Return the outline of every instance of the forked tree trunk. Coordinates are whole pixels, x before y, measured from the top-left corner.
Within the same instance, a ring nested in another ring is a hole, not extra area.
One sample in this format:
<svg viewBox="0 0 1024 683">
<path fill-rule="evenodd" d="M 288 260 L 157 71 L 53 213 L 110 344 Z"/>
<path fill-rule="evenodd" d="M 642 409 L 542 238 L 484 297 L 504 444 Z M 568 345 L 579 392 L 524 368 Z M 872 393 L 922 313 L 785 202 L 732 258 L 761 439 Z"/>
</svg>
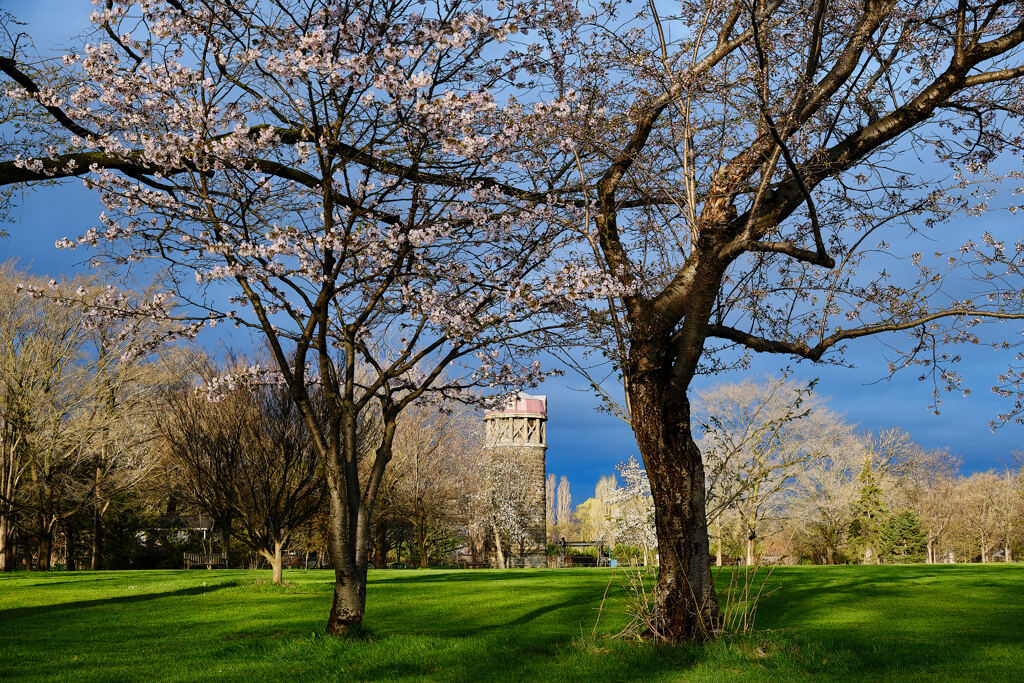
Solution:
<svg viewBox="0 0 1024 683">
<path fill-rule="evenodd" d="M 357 427 L 354 413 L 344 417 L 342 428 L 343 455 L 337 451 L 328 454 L 327 478 L 329 503 L 328 538 L 330 557 L 335 572 L 335 584 L 331 610 L 328 618 L 327 631 L 330 635 L 343 635 L 361 626 L 365 611 L 367 578 L 371 540 L 371 518 L 377 485 L 390 458 L 396 423 L 394 415 L 384 419 L 384 432 L 376 452 L 376 460 L 366 489 L 361 493 L 357 473 L 352 464 L 356 461 L 357 447 Z"/>
<path fill-rule="evenodd" d="M 754 531 L 749 530 L 746 549 L 746 566 L 752 566 L 756 564 L 756 535 Z"/>
<path fill-rule="evenodd" d="M 653 349 L 649 357 L 640 359 L 637 373 L 630 378 L 629 389 L 632 426 L 649 475 L 654 506 L 660 565 L 660 571 L 656 591 L 656 624 L 658 635 L 671 642 L 709 640 L 715 637 L 720 628 L 721 616 L 711 574 L 711 563 L 705 506 L 705 481 L 701 454 L 692 437 L 689 401 L 684 391 L 672 391 L 658 378 L 669 376 L 664 372 L 645 373 L 645 364 L 665 355 L 660 349 Z"/>
<path fill-rule="evenodd" d="M 259 552 L 268 562 L 271 566 L 272 572 L 272 580 L 274 584 L 283 585 L 283 542 L 275 541 L 272 549 L 261 549 Z"/>
<path fill-rule="evenodd" d="M 343 635 L 360 626 L 365 612 L 366 596 L 366 550 L 364 546 L 362 567 L 358 560 L 359 537 L 360 531 L 358 522 L 349 525 L 350 514 L 346 504 L 341 498 L 339 486 L 331 486 L 330 497 L 330 518 L 328 528 L 328 540 L 335 577 L 333 598 L 326 631 L 331 635 Z M 364 533 L 368 534 L 368 524 Z"/>
</svg>

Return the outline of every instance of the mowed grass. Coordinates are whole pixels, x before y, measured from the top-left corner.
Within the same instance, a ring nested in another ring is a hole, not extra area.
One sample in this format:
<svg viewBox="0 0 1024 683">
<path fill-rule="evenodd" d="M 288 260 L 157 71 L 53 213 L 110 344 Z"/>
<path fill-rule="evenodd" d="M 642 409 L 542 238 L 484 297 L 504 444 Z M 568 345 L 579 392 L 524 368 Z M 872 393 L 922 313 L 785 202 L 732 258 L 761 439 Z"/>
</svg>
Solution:
<svg viewBox="0 0 1024 683">
<path fill-rule="evenodd" d="M 371 571 L 366 629 L 359 638 L 335 639 L 321 635 L 331 597 L 331 572 L 286 570 L 287 587 L 267 584 L 268 572 L 230 571 L 170 571 L 74 573 L 19 573 L 0 577 L 0 678 L 32 680 L 237 680 L 650 681 L 795 680 L 814 679 L 1024 681 L 1024 565 L 945 566 L 791 567 L 777 568 L 759 605 L 756 634 L 698 647 L 671 648 L 601 636 L 619 631 L 625 622 L 621 569 L 615 576 L 595 638 L 590 637 L 610 570 L 415 571 Z"/>
</svg>

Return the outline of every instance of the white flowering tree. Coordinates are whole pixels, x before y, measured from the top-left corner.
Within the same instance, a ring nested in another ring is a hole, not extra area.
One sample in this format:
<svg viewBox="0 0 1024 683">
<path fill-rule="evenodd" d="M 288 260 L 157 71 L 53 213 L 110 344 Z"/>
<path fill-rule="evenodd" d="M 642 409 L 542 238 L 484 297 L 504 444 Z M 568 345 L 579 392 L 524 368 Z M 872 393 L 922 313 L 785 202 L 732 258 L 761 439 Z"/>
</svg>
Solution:
<svg viewBox="0 0 1024 683">
<path fill-rule="evenodd" d="M 644 565 L 650 564 L 650 553 L 657 545 L 654 502 L 651 496 L 650 483 L 646 473 L 638 459 L 631 455 L 628 459 L 615 466 L 622 483 L 611 492 L 613 534 L 618 542 L 626 542 L 642 548 Z"/>
<path fill-rule="evenodd" d="M 112 315 L 153 317 L 180 323 L 179 334 L 195 335 L 205 326 L 229 323 L 264 336 L 276 367 L 256 368 L 220 379 L 212 393 L 273 374 L 290 390 L 326 471 L 330 505 L 329 544 L 337 580 L 327 630 L 336 634 L 362 623 L 371 517 L 402 409 L 431 393 L 466 399 L 471 389 L 517 386 L 540 379 L 539 365 L 523 364 L 556 311 L 607 280 L 578 265 L 560 235 L 577 210 L 551 211 L 545 199 L 561 170 L 551 169 L 549 184 L 539 180 L 537 158 L 523 143 L 547 117 L 569 115 L 560 99 L 527 110 L 503 94 L 540 62 L 533 50 L 518 52 L 499 45 L 512 34 L 550 21 L 537 3 L 500 3 L 490 17 L 473 1 L 421 6 L 415 2 L 243 1 L 114 0 L 95 12 L 89 42 L 57 63 L 33 61 L 16 41 L 0 64 L 7 77 L 7 106 L 46 112 L 52 119 L 45 136 L 24 138 L 17 157 L 0 164 L 0 183 L 48 181 L 75 175 L 100 193 L 106 208 L 96 227 L 59 245 L 83 248 L 126 268 L 139 262 L 159 265 L 163 290 L 129 311 L 104 299 L 87 303 Z M 375 444 L 359 443 L 359 417 L 373 407 L 383 424 Z M 525 167 L 532 170 L 530 189 L 518 191 L 483 174 L 497 168 L 509 179 L 523 176 Z M 324 395 L 325 411 L 313 409 L 311 385 Z"/>
<path fill-rule="evenodd" d="M 488 459 L 485 469 L 487 473 L 487 485 L 481 489 L 493 534 L 499 567 L 507 567 L 507 559 L 517 548 L 521 551 L 534 540 L 534 532 L 530 525 L 536 514 L 536 502 L 531 495 L 533 482 L 521 458 L 516 452 L 485 451 L 484 457 Z"/>
</svg>

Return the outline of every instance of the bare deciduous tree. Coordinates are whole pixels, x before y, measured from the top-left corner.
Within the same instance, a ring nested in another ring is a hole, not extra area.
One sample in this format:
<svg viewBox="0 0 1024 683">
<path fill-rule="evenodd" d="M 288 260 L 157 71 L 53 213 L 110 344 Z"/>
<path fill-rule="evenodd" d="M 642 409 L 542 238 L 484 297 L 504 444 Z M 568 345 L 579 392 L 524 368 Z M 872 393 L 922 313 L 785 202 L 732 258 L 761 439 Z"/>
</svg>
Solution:
<svg viewBox="0 0 1024 683">
<path fill-rule="evenodd" d="M 394 460 L 389 474 L 396 482 L 390 513 L 410 524 L 414 531 L 421 569 L 428 567 L 429 545 L 440 535 L 453 533 L 462 526 L 469 513 L 468 502 L 472 495 L 474 465 L 481 457 L 482 436 L 478 415 L 463 406 L 421 403 L 409 407 L 400 417 L 394 443 Z"/>
<path fill-rule="evenodd" d="M 826 457 L 847 436 L 848 428 L 812 394 L 814 384 L 803 386 L 783 377 L 719 385 L 698 393 L 703 434 L 698 444 L 704 456 L 708 485 L 706 490 L 708 515 L 713 521 L 726 508 L 734 508 L 746 540 L 746 564 L 757 564 L 756 544 L 765 524 L 781 519 L 786 513 L 787 497 L 792 494 L 800 474 L 817 460 Z"/>
</svg>

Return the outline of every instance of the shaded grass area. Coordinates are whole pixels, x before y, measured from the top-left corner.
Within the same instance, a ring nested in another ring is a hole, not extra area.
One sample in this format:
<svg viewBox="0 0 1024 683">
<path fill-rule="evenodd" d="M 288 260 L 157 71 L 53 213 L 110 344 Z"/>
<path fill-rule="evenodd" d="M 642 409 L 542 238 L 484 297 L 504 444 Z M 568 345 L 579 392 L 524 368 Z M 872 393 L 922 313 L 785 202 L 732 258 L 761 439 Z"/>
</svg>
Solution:
<svg viewBox="0 0 1024 683">
<path fill-rule="evenodd" d="M 0 576 L 0 678 L 43 680 L 454 680 L 675 681 L 849 679 L 1014 681 L 1024 679 L 1024 565 L 789 567 L 776 569 L 759 604 L 757 634 L 700 647 L 670 648 L 599 636 L 619 631 L 626 622 L 622 571 L 615 575 L 596 638 L 590 638 L 610 570 L 396 570 L 371 572 L 366 627 L 359 637 L 339 640 L 320 635 L 331 600 L 332 572 L 289 570 L 284 588 L 266 583 L 266 573 L 229 570 L 18 574 Z"/>
</svg>

